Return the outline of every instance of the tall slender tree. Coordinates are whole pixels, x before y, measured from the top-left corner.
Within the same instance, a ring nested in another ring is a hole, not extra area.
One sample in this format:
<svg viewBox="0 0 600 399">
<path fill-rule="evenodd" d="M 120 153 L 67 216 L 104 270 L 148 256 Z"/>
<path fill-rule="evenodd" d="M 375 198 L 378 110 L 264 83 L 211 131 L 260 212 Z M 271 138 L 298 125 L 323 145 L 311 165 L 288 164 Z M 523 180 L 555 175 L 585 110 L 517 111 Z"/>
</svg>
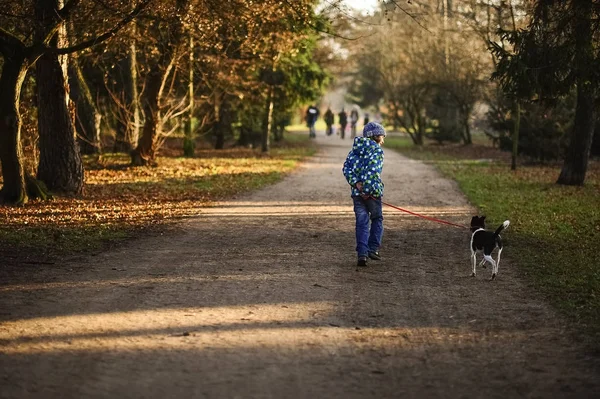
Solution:
<svg viewBox="0 0 600 399">
<path fill-rule="evenodd" d="M 116 121 L 115 136 L 113 151 L 129 153 L 138 143 L 141 124 L 138 84 L 138 71 L 137 52 L 138 30 L 135 21 L 130 24 L 128 31 L 128 35 L 125 39 L 124 54 L 118 59 L 114 68 L 108 72 L 109 76 L 113 74 L 112 79 L 115 87 L 109 90 L 116 90 L 115 106 L 118 108 Z"/>
</svg>

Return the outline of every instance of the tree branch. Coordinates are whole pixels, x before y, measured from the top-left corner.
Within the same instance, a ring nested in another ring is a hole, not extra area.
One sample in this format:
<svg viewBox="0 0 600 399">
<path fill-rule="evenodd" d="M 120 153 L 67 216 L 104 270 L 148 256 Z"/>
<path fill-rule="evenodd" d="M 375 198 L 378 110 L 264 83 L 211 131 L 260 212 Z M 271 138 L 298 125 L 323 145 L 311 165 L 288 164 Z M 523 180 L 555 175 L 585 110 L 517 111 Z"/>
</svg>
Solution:
<svg viewBox="0 0 600 399">
<path fill-rule="evenodd" d="M 9 49 L 17 47 L 25 48 L 24 43 L 15 36 L 1 27 L 0 28 L 0 53 L 5 54 L 11 50 Z"/>
<path fill-rule="evenodd" d="M 393 0 L 390 0 L 391 3 L 409 17 L 423 29 L 428 32 L 432 34 L 434 33 L 432 32 L 419 22 L 416 17 L 409 12 L 401 6 L 399 5 L 397 1 Z"/>
<path fill-rule="evenodd" d="M 76 45 L 64 48 L 54 48 L 44 47 L 44 53 L 48 52 L 63 55 L 83 50 L 101 43 L 111 38 L 120 30 L 137 16 L 146 6 L 154 0 L 143 0 L 124 18 L 115 25 L 112 29 L 97 37 L 83 42 Z M 76 2 L 80 0 L 72 0 L 72 2 Z"/>
</svg>

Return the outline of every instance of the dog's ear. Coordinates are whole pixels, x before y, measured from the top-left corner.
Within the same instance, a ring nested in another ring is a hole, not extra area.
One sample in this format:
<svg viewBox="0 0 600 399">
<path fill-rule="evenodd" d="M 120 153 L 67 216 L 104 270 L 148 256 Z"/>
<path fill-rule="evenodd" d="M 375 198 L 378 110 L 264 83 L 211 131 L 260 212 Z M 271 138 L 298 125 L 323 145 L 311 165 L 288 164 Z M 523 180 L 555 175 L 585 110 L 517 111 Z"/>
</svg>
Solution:
<svg viewBox="0 0 600 399">
<path fill-rule="evenodd" d="M 486 216 L 482 216 L 480 219 L 482 222 L 485 221 Z"/>
</svg>

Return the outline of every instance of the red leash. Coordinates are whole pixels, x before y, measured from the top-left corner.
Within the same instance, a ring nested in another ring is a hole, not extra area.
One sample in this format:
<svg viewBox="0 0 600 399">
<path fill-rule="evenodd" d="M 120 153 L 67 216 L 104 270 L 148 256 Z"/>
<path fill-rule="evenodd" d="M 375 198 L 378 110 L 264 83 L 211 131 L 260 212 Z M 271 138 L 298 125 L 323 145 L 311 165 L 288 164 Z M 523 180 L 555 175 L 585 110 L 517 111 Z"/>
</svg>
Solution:
<svg viewBox="0 0 600 399">
<path fill-rule="evenodd" d="M 387 203 L 383 201 L 380 202 L 385 205 L 400 211 L 431 221 L 444 224 L 466 229 L 469 229 L 469 227 L 465 225 L 456 224 L 451 222 L 446 221 L 430 217 L 413 212 L 393 205 Z M 371 199 L 377 199 L 374 197 L 370 196 Z"/>
<path fill-rule="evenodd" d="M 450 222 L 430 217 L 423 215 L 392 205 L 382 201 L 381 200 L 382 204 L 383 204 L 400 211 L 419 217 L 428 220 L 435 222 L 449 225 L 462 228 L 469 229 L 469 227 L 464 225 L 457 224 Z"/>
</svg>

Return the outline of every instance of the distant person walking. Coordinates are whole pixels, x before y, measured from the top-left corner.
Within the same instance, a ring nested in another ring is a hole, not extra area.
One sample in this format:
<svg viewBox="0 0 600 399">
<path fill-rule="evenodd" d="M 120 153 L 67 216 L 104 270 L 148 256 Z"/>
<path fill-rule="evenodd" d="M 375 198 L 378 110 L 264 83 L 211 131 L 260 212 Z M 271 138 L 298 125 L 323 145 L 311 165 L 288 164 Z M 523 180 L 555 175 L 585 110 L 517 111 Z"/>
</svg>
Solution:
<svg viewBox="0 0 600 399">
<path fill-rule="evenodd" d="M 338 115 L 340 126 L 340 133 L 341 139 L 344 139 L 347 126 L 348 118 L 347 114 L 344 109 L 343 107 L 341 111 Z"/>
<path fill-rule="evenodd" d="M 305 118 L 306 120 L 307 126 L 309 129 L 309 137 L 311 138 L 316 138 L 315 124 L 317 120 L 320 113 L 318 109 L 313 105 L 312 105 L 307 109 Z"/>
<path fill-rule="evenodd" d="M 353 108 L 350 114 L 351 137 L 353 139 L 354 139 L 356 135 L 357 122 L 358 124 L 359 116 L 358 111 L 354 108 Z"/>
<path fill-rule="evenodd" d="M 363 125 L 365 126 L 369 123 L 370 119 L 369 118 L 369 114 L 367 113 L 365 113 Z"/>
<path fill-rule="evenodd" d="M 328 136 L 332 134 L 333 133 L 334 115 L 330 108 L 328 106 L 328 108 L 324 115 L 324 120 L 326 124 L 326 133 Z"/>
</svg>

